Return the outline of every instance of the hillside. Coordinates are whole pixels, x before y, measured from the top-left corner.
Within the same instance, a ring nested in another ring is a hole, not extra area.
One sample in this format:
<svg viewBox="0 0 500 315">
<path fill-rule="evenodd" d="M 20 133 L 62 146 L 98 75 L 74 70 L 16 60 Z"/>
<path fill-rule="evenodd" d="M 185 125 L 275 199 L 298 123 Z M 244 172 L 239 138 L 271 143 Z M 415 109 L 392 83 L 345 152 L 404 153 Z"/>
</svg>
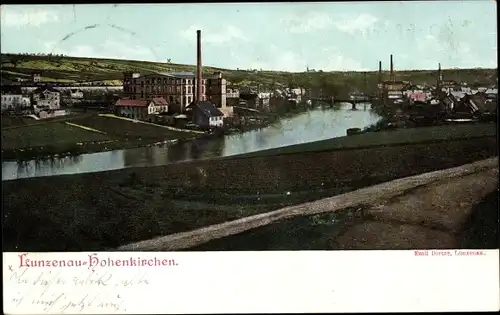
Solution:
<svg viewBox="0 0 500 315">
<path fill-rule="evenodd" d="M 60 56 L 49 56 L 1 54 L 1 79 L 14 80 L 21 78 L 28 79 L 33 71 L 41 72 L 42 81 L 67 83 L 80 82 L 101 82 L 108 84 L 120 85 L 124 71 L 137 71 L 143 73 L 160 71 L 164 72 L 175 71 L 195 71 L 195 65 L 187 65 L 144 61 Z M 222 71 L 224 76 L 230 81 L 238 85 L 277 87 L 281 84 L 286 85 L 298 85 L 306 87 L 334 86 L 344 91 L 352 91 L 356 90 L 373 91 L 378 79 L 378 73 L 374 71 L 365 73 L 361 72 L 312 72 L 294 73 L 270 71 L 220 69 L 214 67 L 204 66 L 204 72 L 209 75 L 215 71 Z M 497 69 L 443 69 L 444 80 L 454 80 L 475 85 L 490 85 L 496 83 Z M 410 71 L 396 71 L 397 79 L 412 81 L 417 84 L 427 83 L 432 85 L 436 80 L 436 70 L 412 70 Z M 388 72 L 384 71 L 384 77 L 388 79 Z"/>
</svg>

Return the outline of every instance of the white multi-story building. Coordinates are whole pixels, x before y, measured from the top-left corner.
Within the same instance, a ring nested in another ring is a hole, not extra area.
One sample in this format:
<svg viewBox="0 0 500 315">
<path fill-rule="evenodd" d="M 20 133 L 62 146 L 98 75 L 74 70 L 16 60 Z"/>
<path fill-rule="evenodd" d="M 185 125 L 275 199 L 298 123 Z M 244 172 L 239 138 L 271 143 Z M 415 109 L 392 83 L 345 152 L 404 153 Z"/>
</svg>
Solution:
<svg viewBox="0 0 500 315">
<path fill-rule="evenodd" d="M 50 87 L 43 88 L 38 88 L 33 91 L 33 97 L 34 105 L 39 108 L 58 109 L 60 108 L 60 92 Z"/>
<path fill-rule="evenodd" d="M 1 97 L 1 111 L 3 112 L 7 110 L 23 109 L 28 108 L 32 105 L 29 98 L 24 96 L 20 94 L 2 94 Z"/>
</svg>

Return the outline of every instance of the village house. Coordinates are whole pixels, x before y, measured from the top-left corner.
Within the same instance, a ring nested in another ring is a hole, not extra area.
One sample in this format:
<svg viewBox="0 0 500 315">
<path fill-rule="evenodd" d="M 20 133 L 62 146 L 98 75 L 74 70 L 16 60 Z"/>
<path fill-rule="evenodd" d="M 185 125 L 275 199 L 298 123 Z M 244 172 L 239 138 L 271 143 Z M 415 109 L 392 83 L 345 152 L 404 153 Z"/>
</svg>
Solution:
<svg viewBox="0 0 500 315">
<path fill-rule="evenodd" d="M 462 100 L 467 94 L 461 91 L 450 91 L 449 94 L 454 98 L 455 102 L 458 102 Z"/>
<path fill-rule="evenodd" d="M 157 73 L 144 75 L 128 72 L 124 73 L 123 88 L 123 93 L 125 97 L 135 100 L 146 100 L 158 97 L 162 97 L 167 101 L 172 112 L 183 113 L 187 105 L 195 100 L 197 81 L 194 72 L 187 72 Z M 226 107 L 226 81 L 220 72 L 216 72 L 213 76 L 202 80 L 201 95 L 201 100 L 207 100 L 211 101 L 219 108 Z"/>
<path fill-rule="evenodd" d="M 269 110 L 270 106 L 270 103 L 271 93 L 259 93 L 258 96 L 259 104 L 258 102 L 258 107 L 261 109 L 266 110 L 264 111 Z"/>
<path fill-rule="evenodd" d="M 231 98 L 239 98 L 240 92 L 238 88 L 234 86 L 227 84 L 226 89 L 226 96 L 228 99 Z"/>
<path fill-rule="evenodd" d="M 83 99 L 84 95 L 82 90 L 78 89 L 71 89 L 70 92 L 70 98 L 75 100 L 79 100 Z"/>
<path fill-rule="evenodd" d="M 474 99 L 470 96 L 469 95 L 465 95 L 464 97 L 457 100 L 454 107 L 453 112 L 459 114 L 465 114 L 470 115 L 472 116 L 477 114 L 480 113 L 480 108 L 479 108 L 481 100 L 480 101 L 480 96 L 475 96 Z M 450 97 L 454 95 L 450 93 Z"/>
<path fill-rule="evenodd" d="M 60 99 L 61 99 L 59 91 L 51 87 L 39 87 L 33 91 L 33 97 L 34 105 L 38 108 L 44 108 L 52 110 L 59 109 L 61 104 L 60 103 Z"/>
<path fill-rule="evenodd" d="M 202 101 L 197 103 L 195 102 L 191 103 L 188 108 L 192 109 L 192 113 L 193 123 L 200 127 L 204 129 L 218 128 L 223 127 L 224 121 L 223 122 L 224 115 L 215 105 L 210 102 L 206 101 Z"/>
<path fill-rule="evenodd" d="M 158 97 L 160 98 L 153 98 L 151 101 L 153 106 L 154 112 L 155 113 L 159 114 L 160 113 L 167 113 L 168 111 L 168 103 L 164 98 Z"/>
<path fill-rule="evenodd" d="M 496 88 L 489 88 L 491 89 L 487 89 L 484 93 L 486 94 L 487 99 L 494 100 L 496 101 L 497 99 L 498 93 L 498 89 Z"/>
<path fill-rule="evenodd" d="M 226 105 L 229 107 L 238 106 L 240 95 L 240 90 L 229 82 L 227 82 L 226 89 Z"/>
<path fill-rule="evenodd" d="M 407 87 L 403 94 L 403 96 L 411 101 L 416 102 L 426 102 L 428 99 L 430 95 L 429 96 L 430 93 L 425 91 L 423 86 L 414 85 L 410 85 L 412 86 Z"/>
<path fill-rule="evenodd" d="M 250 91 L 251 92 L 246 92 L 244 93 L 240 92 L 240 96 L 238 106 L 243 107 L 251 108 L 256 110 L 259 104 L 259 96 L 256 92 Z"/>
<path fill-rule="evenodd" d="M 168 111 L 168 104 L 164 99 L 160 98 L 155 98 L 152 100 L 140 100 L 122 99 L 118 100 L 115 104 L 115 111 L 117 115 L 130 118 L 137 119 L 147 119 L 149 115 L 153 115 Z"/>
<path fill-rule="evenodd" d="M 32 83 L 37 84 L 41 82 L 41 74 L 39 73 L 32 73 L 31 79 L 32 81 Z"/>
<path fill-rule="evenodd" d="M 26 97 L 21 94 L 2 94 L 1 97 L 1 110 L 2 114 L 5 111 L 9 110 L 13 110 L 26 109 L 31 107 L 31 103 L 29 97 Z"/>
<path fill-rule="evenodd" d="M 478 111 L 482 114 L 488 114 L 486 115 L 496 114 L 497 112 L 497 103 L 492 100 L 489 98 L 487 93 L 483 93 L 479 92 L 476 94 L 468 97 L 469 100 L 474 103 L 475 106 L 478 107 Z"/>
</svg>

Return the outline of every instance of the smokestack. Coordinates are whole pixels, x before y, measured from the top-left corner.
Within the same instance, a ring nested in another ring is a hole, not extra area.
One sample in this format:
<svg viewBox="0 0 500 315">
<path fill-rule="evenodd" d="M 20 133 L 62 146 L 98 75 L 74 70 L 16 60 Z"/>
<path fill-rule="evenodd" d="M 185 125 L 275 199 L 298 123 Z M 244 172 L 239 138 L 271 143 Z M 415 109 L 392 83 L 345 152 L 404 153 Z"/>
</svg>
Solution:
<svg viewBox="0 0 500 315">
<path fill-rule="evenodd" d="M 383 82 L 382 81 L 382 61 L 379 61 L 379 68 L 378 72 L 379 78 L 379 83 Z"/>
<path fill-rule="evenodd" d="M 197 103 L 201 101 L 202 83 L 202 69 L 201 40 L 201 30 L 197 30 L 197 72 L 196 76 L 197 80 L 196 93 L 196 101 Z"/>
<path fill-rule="evenodd" d="M 393 56 L 391 53 L 390 58 L 390 80 L 393 80 L 394 82 L 394 73 L 393 60 Z"/>
<path fill-rule="evenodd" d="M 441 66 L 439 62 L 438 74 L 438 78 L 440 82 L 443 80 L 441 68 Z"/>
</svg>

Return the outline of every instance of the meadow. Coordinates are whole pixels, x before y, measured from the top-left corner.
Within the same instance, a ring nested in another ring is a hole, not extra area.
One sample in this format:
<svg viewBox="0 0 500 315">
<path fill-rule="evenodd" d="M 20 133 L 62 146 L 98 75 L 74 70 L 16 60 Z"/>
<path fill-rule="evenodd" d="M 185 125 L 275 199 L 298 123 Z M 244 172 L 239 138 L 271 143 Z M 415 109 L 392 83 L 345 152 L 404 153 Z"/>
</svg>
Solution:
<svg viewBox="0 0 500 315">
<path fill-rule="evenodd" d="M 57 154 L 79 154 L 118 149 L 131 148 L 168 140 L 193 138 L 200 135 L 189 132 L 171 130 L 157 126 L 139 123 L 127 120 L 100 116 L 96 114 L 89 115 L 71 116 L 65 118 L 61 117 L 46 121 L 29 120 L 25 118 L 2 117 L 2 122 L 7 122 L 9 127 L 2 126 L 2 159 L 16 159 L 23 160 L 49 156 Z"/>
</svg>

